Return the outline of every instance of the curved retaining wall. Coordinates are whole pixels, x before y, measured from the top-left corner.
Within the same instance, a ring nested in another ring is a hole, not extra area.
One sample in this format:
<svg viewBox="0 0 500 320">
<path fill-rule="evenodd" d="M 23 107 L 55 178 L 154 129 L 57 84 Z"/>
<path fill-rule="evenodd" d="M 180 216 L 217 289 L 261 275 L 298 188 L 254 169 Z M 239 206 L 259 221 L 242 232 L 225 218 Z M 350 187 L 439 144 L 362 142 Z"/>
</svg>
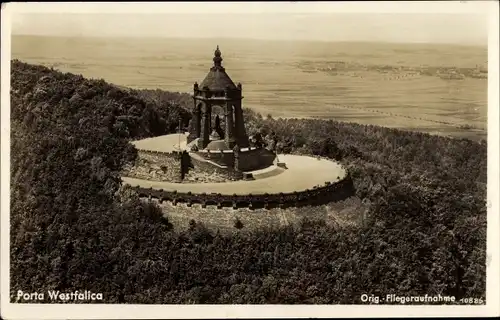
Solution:
<svg viewBox="0 0 500 320">
<path fill-rule="evenodd" d="M 212 193 L 194 194 L 190 192 L 184 193 L 173 191 L 156 190 L 151 188 L 131 187 L 142 197 L 153 198 L 162 202 L 169 201 L 175 205 L 178 203 L 184 203 L 190 206 L 193 204 L 201 204 L 203 208 L 209 205 L 215 205 L 219 208 L 226 207 L 232 207 L 235 209 L 244 207 L 253 208 L 265 208 L 278 207 L 282 208 L 289 207 L 296 207 L 314 204 L 319 204 L 342 200 L 353 195 L 354 190 L 351 178 L 348 174 L 343 180 L 335 183 L 326 182 L 323 186 L 316 187 L 303 191 L 288 193 L 267 194 L 251 195 L 253 194 L 243 195 L 228 195 Z"/>
<path fill-rule="evenodd" d="M 166 152 L 149 150 L 137 149 L 138 151 L 143 153 L 152 155 L 163 156 L 175 155 L 180 157 L 180 155 L 184 152 L 182 151 L 176 151 Z"/>
<path fill-rule="evenodd" d="M 181 161 L 188 161 L 182 157 L 185 151 L 174 151 L 168 152 L 138 149 L 138 156 L 144 155 L 149 158 L 153 158 L 156 164 L 165 166 L 166 171 L 161 175 L 171 177 L 167 180 L 180 183 L 185 180 L 185 176 L 189 174 L 193 176 L 207 174 L 216 176 L 220 179 L 228 181 L 233 181 L 241 179 L 241 173 L 234 170 L 234 158 L 233 151 L 210 151 L 204 150 L 193 153 L 200 158 L 198 158 L 188 153 L 190 157 L 189 163 L 193 166 L 188 168 L 186 164 Z M 273 165 L 276 156 L 270 151 L 260 148 L 243 148 L 240 157 L 240 171 L 249 171 L 264 168 Z"/>
<path fill-rule="evenodd" d="M 167 171 L 162 173 L 162 176 L 170 178 L 164 181 L 168 181 L 180 183 L 184 181 L 188 183 L 190 182 L 189 175 L 192 176 L 214 175 L 225 181 L 232 181 L 240 179 L 232 167 L 229 168 L 217 167 L 217 165 L 202 161 L 190 156 L 186 151 L 175 151 L 167 152 L 147 150 L 138 149 L 139 158 L 141 154 L 148 158 L 153 158 L 155 163 L 158 165 L 163 165 Z M 183 153 L 190 159 L 183 158 Z"/>
<path fill-rule="evenodd" d="M 233 167 L 223 167 L 216 163 L 212 163 L 209 159 L 201 158 L 205 160 L 198 159 L 194 156 L 191 156 L 190 159 L 192 166 L 188 171 L 189 175 L 198 175 L 202 173 L 206 173 L 214 175 L 223 179 L 227 181 L 234 181 L 239 180 L 238 176 L 235 171 Z"/>
<path fill-rule="evenodd" d="M 239 156 L 239 169 L 242 171 L 252 171 L 261 169 L 272 165 L 275 159 L 275 154 L 272 152 L 264 148 L 259 148 L 251 147 L 249 148 L 241 148 Z M 195 152 L 199 156 L 223 166 L 229 167 L 233 167 L 234 163 L 234 152 L 231 150 L 220 150 L 216 151 L 204 150 L 200 150 Z"/>
<path fill-rule="evenodd" d="M 162 178 L 166 181 L 181 182 L 183 177 L 182 168 L 182 152 L 164 152 L 144 150 L 138 149 L 138 159 L 141 159 L 145 160 L 152 165 L 152 167 L 139 165 L 136 169 L 142 172 L 147 176 L 150 170 L 155 167 L 158 168 L 158 167 L 162 168 L 159 173 Z"/>
</svg>

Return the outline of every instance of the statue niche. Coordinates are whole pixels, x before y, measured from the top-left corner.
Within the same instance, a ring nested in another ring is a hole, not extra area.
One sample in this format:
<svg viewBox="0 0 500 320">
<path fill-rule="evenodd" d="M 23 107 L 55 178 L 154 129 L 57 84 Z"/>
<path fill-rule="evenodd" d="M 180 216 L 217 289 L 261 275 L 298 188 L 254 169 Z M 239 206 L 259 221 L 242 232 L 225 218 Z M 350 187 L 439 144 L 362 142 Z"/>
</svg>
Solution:
<svg viewBox="0 0 500 320">
<path fill-rule="evenodd" d="M 216 115 L 215 118 L 212 132 L 210 138 L 210 140 L 220 140 L 224 139 L 225 135 L 223 128 L 222 130 L 221 121 L 219 115 Z"/>
</svg>

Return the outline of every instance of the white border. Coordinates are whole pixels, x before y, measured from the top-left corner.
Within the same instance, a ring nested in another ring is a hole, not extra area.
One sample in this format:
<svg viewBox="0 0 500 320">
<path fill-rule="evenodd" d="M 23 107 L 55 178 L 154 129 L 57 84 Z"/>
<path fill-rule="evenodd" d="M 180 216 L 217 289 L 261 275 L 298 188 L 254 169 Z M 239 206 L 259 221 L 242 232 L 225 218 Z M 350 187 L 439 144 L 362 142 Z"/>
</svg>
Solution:
<svg viewBox="0 0 500 320">
<path fill-rule="evenodd" d="M 74 2 L 14 3 L 8 5 L 9 9 L 16 13 L 127 13 L 140 14 L 163 13 L 198 13 L 202 14 L 241 13 L 326 13 L 330 12 L 341 13 L 431 13 L 444 13 L 459 14 L 484 13 L 490 9 L 493 1 L 450 1 L 445 4 L 441 2 L 415 1 L 408 2 L 402 1 L 394 2 L 390 1 L 364 2 L 360 1 L 344 2 L 318 1 L 310 2 L 306 1 L 274 2 L 217 2 L 200 1 L 196 2 L 128 2 L 124 3 L 106 2 L 100 2 L 78 3 Z"/>
<path fill-rule="evenodd" d="M 500 243 L 499 228 L 500 224 L 499 211 L 500 206 L 499 195 L 500 186 L 499 183 L 500 176 L 499 165 L 500 161 L 499 148 L 499 107 L 500 103 L 499 96 L 500 85 L 499 76 L 499 10 L 498 3 L 495 1 L 490 9 L 488 33 L 488 123 L 488 140 L 487 179 L 487 203 L 488 207 L 487 216 L 487 289 L 486 295 L 490 303 L 496 304 L 495 309 L 495 315 L 500 316 L 500 292 L 499 247 Z"/>
<path fill-rule="evenodd" d="M 108 318 L 112 319 L 127 318 L 217 318 L 304 317 L 381 317 L 403 316 L 407 317 L 446 316 L 490 316 L 499 315 L 499 236 L 499 114 L 499 78 L 498 5 L 497 1 L 471 1 L 467 2 L 317 2 L 307 3 L 303 2 L 205 3 L 69 3 L 14 3 L 2 4 L 1 72 L 2 76 L 1 87 L 1 225 L 3 226 L 1 234 L 1 307 L 2 317 L 8 319 L 25 319 L 35 317 L 39 319 L 59 319 L 70 318 L 81 319 Z M 365 306 L 361 305 L 345 306 L 263 305 L 259 306 L 241 305 L 166 305 L 32 305 L 10 304 L 9 299 L 9 257 L 10 157 L 10 102 L 9 98 L 10 82 L 10 51 L 11 17 L 13 13 L 36 13 L 42 13 L 224 13 L 278 13 L 350 12 L 379 13 L 490 13 L 489 37 L 488 94 L 488 207 L 487 251 L 489 259 L 487 270 L 487 306 Z"/>
</svg>

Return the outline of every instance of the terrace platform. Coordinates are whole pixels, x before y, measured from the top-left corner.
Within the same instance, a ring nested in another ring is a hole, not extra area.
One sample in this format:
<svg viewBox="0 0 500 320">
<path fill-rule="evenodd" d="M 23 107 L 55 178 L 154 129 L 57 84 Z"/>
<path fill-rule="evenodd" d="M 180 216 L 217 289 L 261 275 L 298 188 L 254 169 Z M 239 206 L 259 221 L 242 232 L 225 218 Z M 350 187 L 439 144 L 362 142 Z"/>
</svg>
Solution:
<svg viewBox="0 0 500 320">
<path fill-rule="evenodd" d="M 176 191 L 180 193 L 186 193 L 190 192 L 194 194 L 211 193 L 219 193 L 224 195 L 271 194 L 298 192 L 308 189 L 312 189 L 316 186 L 324 186 L 326 182 L 336 183 L 342 180 L 347 176 L 347 172 L 340 164 L 333 161 L 306 156 L 288 155 L 278 155 L 280 162 L 285 162 L 288 169 L 278 168 L 259 170 L 254 175 L 255 180 L 247 181 L 234 181 L 222 183 L 177 183 L 153 181 L 139 179 L 126 177 L 122 177 L 123 183 L 131 185 L 133 187 L 152 188 L 158 190 L 162 189 L 165 191 Z"/>
<path fill-rule="evenodd" d="M 187 137 L 188 133 L 178 133 L 172 134 L 138 140 L 130 142 L 135 145 L 138 150 L 153 151 L 169 153 L 174 151 L 185 150 L 187 143 Z"/>
</svg>

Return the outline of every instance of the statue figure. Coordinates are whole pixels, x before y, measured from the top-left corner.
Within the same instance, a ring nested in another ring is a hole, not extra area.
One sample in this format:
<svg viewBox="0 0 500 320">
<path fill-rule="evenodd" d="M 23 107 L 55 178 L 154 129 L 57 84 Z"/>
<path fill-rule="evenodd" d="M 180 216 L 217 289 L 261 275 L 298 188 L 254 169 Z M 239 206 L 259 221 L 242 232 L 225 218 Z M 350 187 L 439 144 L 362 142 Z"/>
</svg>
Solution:
<svg viewBox="0 0 500 320">
<path fill-rule="evenodd" d="M 219 115 L 216 115 L 215 120 L 214 131 L 218 133 L 219 139 L 224 139 L 224 131 L 221 127 L 221 123 Z"/>
<path fill-rule="evenodd" d="M 218 128 L 220 127 L 220 120 L 219 115 L 216 115 L 215 120 L 215 126 L 213 127 Z"/>
<path fill-rule="evenodd" d="M 216 129 L 214 128 L 211 134 L 210 135 L 210 140 L 212 141 L 221 140 L 221 138 Z"/>
</svg>

